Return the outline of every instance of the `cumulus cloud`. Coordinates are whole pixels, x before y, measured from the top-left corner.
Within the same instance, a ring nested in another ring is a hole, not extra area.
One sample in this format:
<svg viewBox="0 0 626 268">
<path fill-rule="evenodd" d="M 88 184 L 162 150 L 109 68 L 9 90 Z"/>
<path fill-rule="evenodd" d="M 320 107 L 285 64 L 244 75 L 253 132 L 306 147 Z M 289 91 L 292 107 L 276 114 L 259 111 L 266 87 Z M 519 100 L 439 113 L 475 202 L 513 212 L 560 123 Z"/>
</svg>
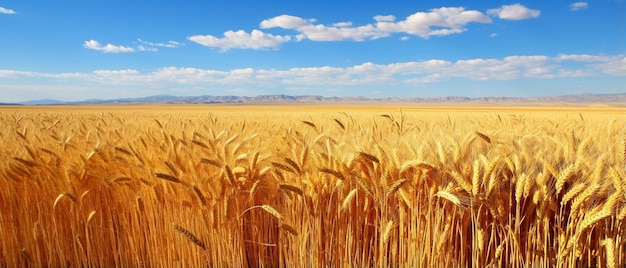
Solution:
<svg viewBox="0 0 626 268">
<path fill-rule="evenodd" d="M 586 2 L 577 2 L 570 4 L 570 10 L 572 11 L 576 11 L 580 10 L 585 9 L 588 7 L 588 3 Z"/>
<path fill-rule="evenodd" d="M 428 38 L 432 36 L 442 36 L 464 32 L 466 30 L 465 26 L 470 23 L 491 23 L 491 19 L 480 12 L 475 10 L 466 10 L 461 7 L 443 7 L 441 8 L 432 9 L 427 12 L 417 12 L 409 16 L 404 20 L 396 22 L 395 16 L 391 15 L 378 15 L 373 17 L 376 22 L 358 26 L 355 26 L 350 22 L 335 23 L 330 25 L 319 24 L 315 24 L 316 20 L 312 19 L 304 19 L 299 17 L 288 15 L 282 15 L 264 20 L 260 23 L 261 28 L 267 29 L 274 28 L 293 29 L 308 39 L 315 41 L 342 41 L 346 40 L 359 41 L 372 40 L 389 36 L 394 33 L 402 33 L 414 35 L 424 38 Z"/>
<path fill-rule="evenodd" d="M 297 29 L 311 24 L 316 21 L 314 19 L 306 20 L 296 16 L 286 15 L 280 15 L 278 16 L 264 20 L 260 23 L 260 27 L 265 29 L 278 27 L 286 29 Z"/>
<path fill-rule="evenodd" d="M 90 49 L 104 52 L 105 53 L 124 53 L 135 52 L 135 49 L 131 47 L 113 45 L 111 44 L 103 45 L 101 44 L 97 41 L 92 39 L 92 40 L 85 41 L 83 46 L 88 49 Z"/>
<path fill-rule="evenodd" d="M 126 69 L 124 70 L 96 70 L 92 72 L 94 74 L 100 76 L 110 77 L 115 76 L 136 75 L 139 74 L 139 71 L 131 69 Z"/>
<path fill-rule="evenodd" d="M 288 15 L 280 15 L 278 16 L 264 20 L 260 23 L 260 27 L 264 29 L 275 28 L 279 28 L 296 30 L 303 37 L 315 41 L 339 41 L 346 40 L 363 41 L 367 39 L 376 39 L 387 35 L 376 30 L 374 26 L 370 24 L 362 26 L 352 27 L 352 22 L 345 22 L 335 23 L 329 26 L 321 24 L 315 24 L 315 19 L 304 19 L 299 17 Z"/>
<path fill-rule="evenodd" d="M 607 62 L 622 58 L 624 56 L 620 55 L 616 56 L 600 55 L 578 54 L 560 54 L 554 59 L 560 62 L 560 61 L 564 61 L 587 62 Z"/>
<path fill-rule="evenodd" d="M 421 85 L 431 83 L 439 83 L 454 79 L 481 81 L 531 79 L 541 79 L 614 76 L 619 77 L 626 77 L 626 57 L 622 55 L 610 55 L 563 54 L 556 56 L 534 55 L 516 55 L 500 58 L 480 58 L 460 59 L 455 61 L 439 59 L 381 64 L 369 62 L 343 67 L 331 66 L 298 67 L 283 69 L 245 68 L 229 70 L 217 70 L 186 67 L 165 67 L 149 72 L 141 72 L 133 69 L 111 70 L 97 70 L 87 73 L 43 73 L 0 69 L 1 84 L 11 84 L 12 79 L 19 81 L 30 80 L 22 78 L 42 78 L 36 81 L 53 81 L 48 84 L 69 83 L 86 83 L 90 85 L 101 86 L 111 85 L 129 88 L 138 88 L 145 87 L 154 88 L 165 87 L 169 88 L 184 87 L 219 88 L 225 86 L 237 87 L 264 86 L 275 88 L 309 88 L 322 87 L 337 88 L 347 86 Z"/>
<path fill-rule="evenodd" d="M 185 67 L 165 67 L 158 70 L 152 73 L 145 75 L 142 79 L 145 81 L 152 81 L 173 82 L 183 84 L 191 84 L 200 82 L 205 81 L 219 81 L 225 77 L 229 72 L 214 70 L 206 70 L 197 68 Z"/>
<path fill-rule="evenodd" d="M 395 20 L 396 18 L 395 16 L 391 15 L 376 15 L 375 17 L 374 15 L 374 20 L 378 22 L 391 22 Z"/>
<path fill-rule="evenodd" d="M 511 5 L 504 5 L 498 8 L 490 9 L 487 12 L 488 15 L 496 17 L 507 20 L 523 20 L 527 19 L 536 18 L 540 16 L 540 11 L 536 10 L 530 9 L 520 4 L 516 3 Z"/>
<path fill-rule="evenodd" d="M 391 33 L 405 33 L 418 36 L 424 38 L 428 38 L 431 36 L 441 36 L 459 33 L 466 31 L 465 26 L 470 23 L 492 23 L 491 19 L 480 12 L 475 10 L 466 10 L 461 7 L 444 7 L 440 8 L 432 9 L 428 12 L 417 12 L 409 16 L 404 21 L 390 22 L 380 21 L 376 23 L 377 28 L 383 31 Z"/>
<path fill-rule="evenodd" d="M 143 52 L 154 52 L 158 51 L 158 48 L 176 48 L 185 44 L 174 41 L 169 41 L 165 43 L 156 43 L 143 40 L 138 38 L 135 46 L 134 47 L 110 44 L 104 45 L 95 40 L 91 40 L 85 41 L 83 46 L 86 48 L 104 52 L 105 53 L 120 53 Z"/>
<path fill-rule="evenodd" d="M 224 37 L 220 38 L 212 35 L 196 35 L 188 37 L 189 40 L 208 47 L 218 48 L 223 51 L 235 48 L 242 49 L 260 49 L 277 48 L 283 43 L 290 41 L 293 37 L 268 34 L 256 29 L 249 33 L 245 32 L 244 30 L 234 31 L 228 31 L 224 33 Z"/>
<path fill-rule="evenodd" d="M 16 14 L 16 12 L 14 10 L 2 7 L 0 7 L 0 14 Z"/>
<path fill-rule="evenodd" d="M 617 58 L 613 60 L 599 63 L 593 66 L 594 67 L 599 70 L 606 74 L 614 76 L 626 76 L 626 57 L 622 56 L 621 58 Z"/>
<path fill-rule="evenodd" d="M 313 41 L 365 41 L 388 37 L 394 34 L 412 35 L 427 39 L 434 36 L 444 36 L 466 32 L 468 24 L 475 23 L 492 23 L 490 16 L 508 20 L 520 20 L 539 17 L 540 11 L 530 9 L 519 4 L 511 4 L 488 10 L 486 14 L 476 10 L 468 10 L 463 7 L 446 7 L 436 8 L 423 12 L 416 12 L 399 21 L 394 15 L 375 15 L 372 22 L 359 25 L 349 21 L 334 22 L 325 24 L 319 23 L 313 18 L 306 18 L 285 14 L 262 20 L 258 26 L 265 31 L 275 28 L 295 31 L 293 35 L 275 35 L 256 29 L 249 33 L 244 30 L 232 31 L 225 31 L 223 37 L 212 35 L 197 35 L 189 36 L 188 40 L 202 45 L 219 49 L 225 51 L 235 48 L 240 49 L 266 49 L 271 48 L 276 49 L 282 44 L 287 42 L 300 41 L 306 39 Z M 408 40 L 409 36 L 403 36 L 400 40 Z"/>
<path fill-rule="evenodd" d="M 591 77 L 597 79 L 603 79 L 607 77 L 626 77 L 626 57 L 622 55 L 561 54 L 556 56 L 536 55 L 516 55 L 500 58 L 474 58 L 454 60 L 435 59 L 384 64 L 369 62 L 347 66 L 326 66 L 298 67 L 282 69 L 246 68 L 227 70 L 204 69 L 189 67 L 165 67 L 146 72 L 132 69 L 108 70 L 98 70 L 80 73 L 51 73 L 0 69 L 0 88 L 22 92 L 31 92 L 30 97 L 38 90 L 47 90 L 36 95 L 65 95 L 70 98 L 112 97 L 111 92 L 116 92 L 117 96 L 128 95 L 129 90 L 136 90 L 134 95 L 173 94 L 172 89 L 176 89 L 188 95 L 231 92 L 236 89 L 252 90 L 247 92 L 266 92 L 270 89 L 297 89 L 315 94 L 321 89 L 349 90 L 354 89 L 399 87 L 406 89 L 429 84 L 433 85 L 453 81 L 512 81 L 524 79 L 546 79 Z M 102 94 L 102 87 L 110 90 Z"/>
<path fill-rule="evenodd" d="M 560 54 L 554 59 L 558 62 L 563 62 L 564 65 L 568 61 L 583 63 L 589 67 L 583 72 L 589 76 L 593 70 L 599 71 L 604 74 L 616 76 L 626 76 L 626 55 L 600 55 L 578 54 Z"/>
</svg>

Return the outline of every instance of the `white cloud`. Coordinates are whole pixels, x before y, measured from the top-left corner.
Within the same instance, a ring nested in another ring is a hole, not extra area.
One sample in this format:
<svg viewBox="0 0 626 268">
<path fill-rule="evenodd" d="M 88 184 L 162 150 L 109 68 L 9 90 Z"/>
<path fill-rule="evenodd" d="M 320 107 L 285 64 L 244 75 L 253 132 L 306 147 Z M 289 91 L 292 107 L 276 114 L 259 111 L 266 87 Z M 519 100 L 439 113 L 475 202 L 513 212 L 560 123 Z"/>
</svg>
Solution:
<svg viewBox="0 0 626 268">
<path fill-rule="evenodd" d="M 504 58 L 504 61 L 511 64 L 518 66 L 523 66 L 530 67 L 541 66 L 547 63 L 550 59 L 549 57 L 541 55 L 535 55 L 533 56 L 509 56 Z"/>
<path fill-rule="evenodd" d="M 96 70 L 92 72 L 94 74 L 98 76 L 109 77 L 125 76 L 132 75 L 138 75 L 139 71 L 131 69 L 126 69 L 124 70 Z"/>
<path fill-rule="evenodd" d="M 333 23 L 332 25 L 336 27 L 348 27 L 352 26 L 352 22 L 339 22 L 337 23 Z"/>
<path fill-rule="evenodd" d="M 486 14 L 476 10 L 467 10 L 462 7 L 444 7 L 431 9 L 425 12 L 416 12 L 408 16 L 403 20 L 398 21 L 394 15 L 375 15 L 371 23 L 356 25 L 350 21 L 344 21 L 327 24 L 317 23 L 317 19 L 307 19 L 296 16 L 284 14 L 260 21 L 259 28 L 264 29 L 280 28 L 295 31 L 294 35 L 274 35 L 257 30 L 252 30 L 251 34 L 243 30 L 234 31 L 230 30 L 225 32 L 223 37 L 211 35 L 194 35 L 187 38 L 192 41 L 202 45 L 217 48 L 223 51 L 235 48 L 244 49 L 258 49 L 277 48 L 285 42 L 298 41 L 305 39 L 316 41 L 364 41 L 384 38 L 396 33 L 418 36 L 425 39 L 435 36 L 444 36 L 466 32 L 469 23 L 492 23 L 492 19 L 488 15 L 510 20 L 519 20 L 539 17 L 540 11 L 530 9 L 519 4 L 513 4 L 494 9 L 489 9 Z M 407 35 L 400 40 L 408 40 Z M 495 38 L 495 33 L 490 36 Z"/>
<path fill-rule="evenodd" d="M 431 83 L 439 83 L 454 79 L 482 81 L 530 79 L 541 79 L 614 76 L 619 77 L 626 77 L 626 57 L 622 55 L 611 55 L 562 54 L 554 57 L 542 55 L 514 55 L 502 58 L 477 58 L 452 61 L 439 59 L 381 64 L 369 62 L 344 67 L 334 66 L 324 66 L 281 69 L 244 68 L 229 70 L 202 69 L 189 67 L 165 67 L 147 73 L 132 69 L 112 70 L 97 70 L 86 73 L 45 73 L 0 69 L 0 84 L 11 85 L 14 80 L 20 85 L 29 84 L 23 81 L 38 81 L 32 83 L 46 83 L 50 85 L 85 85 L 102 88 L 106 87 L 127 88 L 195 88 L 254 87 L 267 86 L 273 88 L 300 88 L 311 89 L 323 87 L 334 88 L 349 86 L 369 86 L 420 85 Z"/>
<path fill-rule="evenodd" d="M 500 34 L 496 33 L 491 33 L 490 36 L 491 37 L 493 38 L 498 36 Z"/>
<path fill-rule="evenodd" d="M 118 46 L 110 44 L 104 45 L 104 46 L 97 41 L 92 39 L 84 42 L 84 47 L 86 48 L 104 52 L 105 53 L 124 53 L 135 52 L 135 49 L 131 47 L 122 46 Z"/>
<path fill-rule="evenodd" d="M 182 43 L 174 41 L 169 41 L 165 43 L 157 43 L 146 41 L 143 40 L 138 38 L 137 41 L 142 44 L 151 47 L 156 47 L 173 48 L 177 48 L 184 45 L 184 43 Z"/>
<path fill-rule="evenodd" d="M 21 71 L 13 70 L 1 70 L 0 68 L 0 77 L 11 78 L 21 76 L 31 76 L 32 72 Z"/>
<path fill-rule="evenodd" d="M 577 2 L 570 4 L 570 10 L 572 11 L 576 11 L 580 10 L 585 9 L 588 7 L 588 3 L 586 2 Z"/>
<path fill-rule="evenodd" d="M 0 7 L 0 14 L 16 14 L 16 12 L 14 10 L 5 8 L 4 7 Z"/>
<path fill-rule="evenodd" d="M 309 25 L 316 20 L 305 20 L 299 17 L 288 15 L 280 15 L 278 16 L 264 20 L 260 23 L 260 27 L 265 29 L 278 27 L 286 29 L 295 29 Z"/>
<path fill-rule="evenodd" d="M 593 65 L 593 67 L 599 70 L 605 74 L 615 76 L 626 76 L 626 56 L 622 55 L 621 58 L 619 57 L 613 59 L 605 62 L 603 62 Z"/>
<path fill-rule="evenodd" d="M 264 20 L 260 23 L 260 27 L 265 29 L 274 28 L 292 29 L 297 31 L 305 38 L 315 41 L 340 41 L 344 40 L 363 41 L 369 39 L 375 39 L 389 35 L 388 34 L 377 31 L 373 25 L 369 24 L 362 26 L 352 27 L 352 22 L 345 22 L 335 23 L 330 26 L 319 24 L 312 24 L 316 21 L 313 19 L 306 20 L 299 17 L 288 15 L 281 15 L 268 19 Z"/>
<path fill-rule="evenodd" d="M 39 77 L 43 78 L 64 79 L 77 79 L 88 78 L 90 75 L 83 73 L 42 73 L 38 72 L 24 71 L 0 69 L 0 78 L 5 78 L 18 79 L 24 77 Z"/>
<path fill-rule="evenodd" d="M 315 41 L 340 41 L 344 40 L 363 41 L 370 39 L 376 39 L 388 36 L 388 34 L 383 32 L 378 31 L 375 27 L 369 24 L 364 26 L 352 27 L 346 26 L 342 27 L 338 26 L 325 26 L 320 24 L 316 25 L 311 25 L 297 29 L 309 39 Z"/>
<path fill-rule="evenodd" d="M 586 62 L 606 62 L 621 58 L 622 56 L 623 55 L 615 56 L 598 55 L 580 54 L 559 54 L 556 58 L 557 61 L 565 61 Z"/>
<path fill-rule="evenodd" d="M 526 7 L 520 4 L 516 3 L 511 5 L 504 5 L 498 8 L 493 9 L 489 9 L 487 12 L 488 15 L 495 16 L 501 19 L 510 20 L 522 20 L 527 19 L 536 18 L 540 16 L 540 10 L 533 10 Z"/>
<path fill-rule="evenodd" d="M 391 15 L 377 15 L 373 17 L 375 21 L 380 22 L 393 22 L 396 18 L 395 16 Z"/>
<path fill-rule="evenodd" d="M 430 60 L 415 62 L 410 62 L 394 63 L 385 65 L 384 71 L 392 75 L 400 74 L 403 75 L 420 75 L 432 72 L 439 72 L 449 70 L 453 67 L 451 62 L 444 60 Z"/>
<path fill-rule="evenodd" d="M 145 51 L 154 52 L 158 51 L 158 49 L 154 47 L 144 46 L 140 45 L 136 47 L 136 50 L 139 51 Z"/>
<path fill-rule="evenodd" d="M 189 84 L 205 82 L 212 81 L 219 81 L 225 77 L 228 73 L 228 72 L 213 70 L 207 70 L 195 68 L 187 67 L 183 68 L 177 67 L 166 67 L 158 70 L 152 73 L 146 75 L 145 80 L 153 81 L 166 82 L 172 82 L 184 84 Z"/>
<path fill-rule="evenodd" d="M 404 33 L 419 36 L 423 38 L 428 38 L 431 36 L 441 36 L 464 32 L 466 24 L 473 23 L 490 23 L 491 19 L 480 12 L 475 10 L 466 10 L 461 7 L 441 7 L 443 8 L 432 9 L 428 12 L 417 12 L 409 16 L 403 21 L 394 22 L 396 18 L 392 15 L 380 15 L 374 16 L 375 23 L 366 24 L 359 26 L 354 26 L 349 22 L 334 23 L 329 26 L 321 24 L 316 24 L 314 19 L 304 19 L 299 17 L 288 15 L 282 15 L 264 20 L 260 23 L 260 27 L 265 29 L 272 28 L 276 28 L 291 29 L 295 30 L 308 39 L 315 41 L 342 41 L 346 40 L 359 41 L 372 40 L 388 36 L 394 33 Z"/>
<path fill-rule="evenodd" d="M 573 78 L 588 77 L 593 75 L 593 72 L 591 72 L 587 70 L 567 70 L 563 69 L 565 70 L 559 70 L 557 75 L 558 77 L 569 78 Z"/>
<path fill-rule="evenodd" d="M 226 31 L 223 38 L 219 38 L 212 35 L 196 35 L 188 37 L 189 40 L 205 46 L 218 48 L 224 51 L 235 48 L 244 49 L 259 49 L 276 48 L 283 43 L 291 40 L 291 36 L 284 36 L 267 34 L 255 29 L 250 33 L 240 30 L 235 32 L 233 31 Z"/>
<path fill-rule="evenodd" d="M 138 38 L 137 41 L 140 44 L 133 47 L 128 46 L 116 45 L 111 44 L 103 45 L 97 41 L 92 39 L 92 40 L 85 41 L 83 46 L 86 48 L 104 52 L 105 53 L 120 53 L 143 52 L 157 52 L 159 47 L 168 48 L 176 48 L 185 44 L 174 41 L 169 41 L 165 43 L 156 43 L 143 40 Z"/>
<path fill-rule="evenodd" d="M 492 23 L 491 19 L 480 12 L 475 10 L 466 10 L 461 7 L 441 7 L 443 8 L 432 9 L 428 12 L 417 12 L 407 17 L 404 21 L 400 21 L 396 23 L 388 22 L 377 22 L 377 28 L 388 32 L 393 32 L 406 33 L 419 36 L 423 38 L 427 38 L 431 36 L 441 36 L 464 32 L 466 30 L 465 26 L 470 23 Z"/>
</svg>

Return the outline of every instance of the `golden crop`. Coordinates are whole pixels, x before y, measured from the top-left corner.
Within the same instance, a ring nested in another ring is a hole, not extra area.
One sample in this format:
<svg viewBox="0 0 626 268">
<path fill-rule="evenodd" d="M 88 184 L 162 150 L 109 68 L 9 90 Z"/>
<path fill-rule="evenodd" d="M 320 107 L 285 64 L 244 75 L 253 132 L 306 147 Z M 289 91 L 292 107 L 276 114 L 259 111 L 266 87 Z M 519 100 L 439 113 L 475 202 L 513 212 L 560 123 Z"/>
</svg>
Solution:
<svg viewBox="0 0 626 268">
<path fill-rule="evenodd" d="M 547 266 L 552 267 L 599 266 L 622 267 L 626 264 L 626 120 L 623 110 L 547 110 L 431 109 L 299 107 L 206 106 L 190 108 L 166 106 L 162 107 L 85 107 L 40 109 L 2 108 L 0 116 L 0 266 L 144 266 L 240 267 L 263 266 L 312 267 L 393 267 L 456 266 L 491 267 Z"/>
</svg>

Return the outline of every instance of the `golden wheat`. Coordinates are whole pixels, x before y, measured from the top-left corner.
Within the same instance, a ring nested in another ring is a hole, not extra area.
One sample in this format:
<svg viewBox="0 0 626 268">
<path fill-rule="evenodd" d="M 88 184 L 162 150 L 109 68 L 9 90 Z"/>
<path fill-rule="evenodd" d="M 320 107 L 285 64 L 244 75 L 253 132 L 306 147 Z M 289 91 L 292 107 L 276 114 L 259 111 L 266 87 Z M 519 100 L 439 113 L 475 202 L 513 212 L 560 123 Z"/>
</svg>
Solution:
<svg viewBox="0 0 626 268">
<path fill-rule="evenodd" d="M 288 107 L 240 107 L 220 106 L 104 107 L 0 108 L 0 246 L 0 267 L 27 266 L 105 266 L 264 267 L 409 267 L 432 266 L 457 267 L 582 267 L 597 266 L 622 267 L 626 264 L 624 222 L 626 215 L 626 131 L 622 108 L 591 109 L 513 108 L 495 113 L 470 111 L 473 107 L 447 109 L 411 107 L 402 110 L 386 107 Z"/>
</svg>

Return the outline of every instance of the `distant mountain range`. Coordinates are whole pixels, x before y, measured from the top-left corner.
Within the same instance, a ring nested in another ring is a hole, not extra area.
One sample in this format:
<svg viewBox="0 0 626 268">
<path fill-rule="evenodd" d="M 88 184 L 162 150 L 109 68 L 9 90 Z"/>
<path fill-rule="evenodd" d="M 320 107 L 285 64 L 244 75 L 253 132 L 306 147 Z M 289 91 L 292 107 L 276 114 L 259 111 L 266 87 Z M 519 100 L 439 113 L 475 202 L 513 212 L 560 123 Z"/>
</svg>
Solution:
<svg viewBox="0 0 626 268">
<path fill-rule="evenodd" d="M 126 98 L 102 100 L 98 99 L 91 99 L 82 101 L 68 102 L 50 99 L 35 100 L 19 103 L 0 103 L 0 105 L 107 105 L 156 104 L 395 104 L 422 104 L 491 105 L 561 105 L 568 106 L 591 105 L 595 104 L 626 107 L 626 92 L 617 94 L 590 94 L 527 98 L 511 97 L 487 97 L 473 98 L 456 96 L 424 98 L 368 98 L 359 96 L 351 97 L 326 97 L 315 95 L 303 95 L 299 96 L 285 95 L 262 95 L 253 97 L 243 96 L 180 96 L 160 95 L 137 98 Z"/>
</svg>

